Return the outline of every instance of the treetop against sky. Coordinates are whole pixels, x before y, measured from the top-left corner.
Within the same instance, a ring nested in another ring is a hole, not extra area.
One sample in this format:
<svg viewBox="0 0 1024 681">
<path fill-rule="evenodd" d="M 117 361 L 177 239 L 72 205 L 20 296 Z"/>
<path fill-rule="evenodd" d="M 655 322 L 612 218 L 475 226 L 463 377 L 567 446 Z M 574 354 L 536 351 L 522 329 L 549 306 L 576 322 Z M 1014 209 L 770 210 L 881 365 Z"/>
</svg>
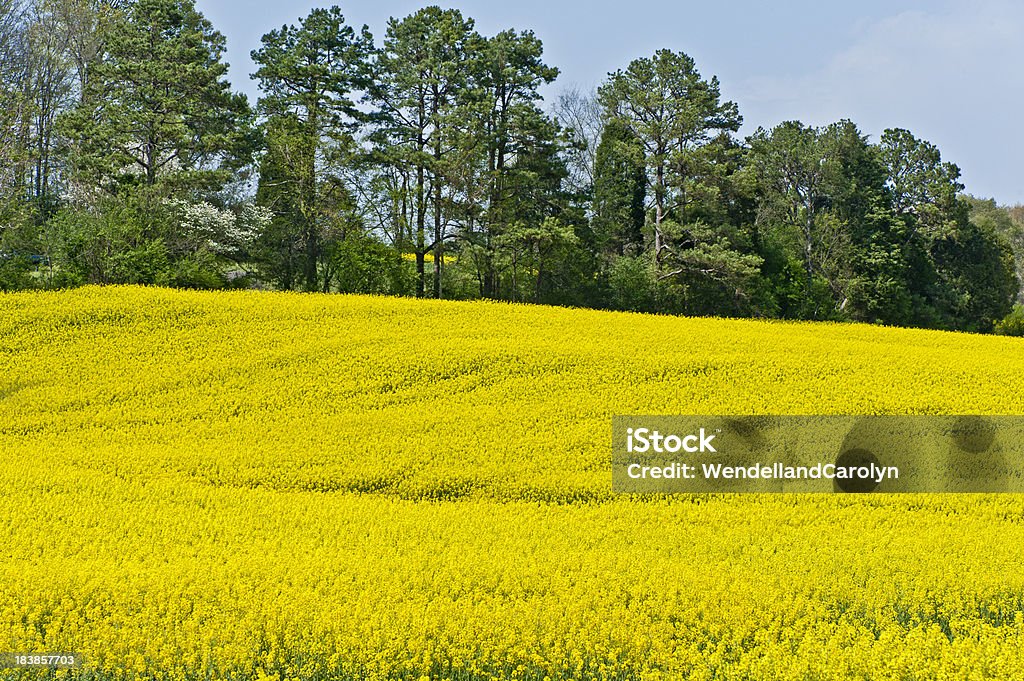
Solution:
<svg viewBox="0 0 1024 681">
<path fill-rule="evenodd" d="M 663 47 L 693 55 L 702 73 L 720 77 L 723 97 L 737 102 L 744 119 L 743 135 L 791 118 L 820 126 L 847 117 L 876 139 L 886 127 L 905 127 L 938 145 L 963 170 L 967 191 L 1008 203 L 1024 202 L 1018 159 L 1024 155 L 1024 137 L 1015 134 L 1019 110 L 1024 106 L 1024 71 L 1019 69 L 1018 38 L 1024 31 L 1024 5 L 1008 0 L 982 0 L 970 3 L 916 0 L 870 0 L 854 3 L 826 3 L 804 0 L 779 4 L 742 0 L 723 7 L 712 3 L 637 0 L 630 2 L 521 0 L 514 3 L 462 0 L 439 4 L 461 9 L 482 32 L 493 34 L 505 28 L 533 29 L 544 44 L 546 61 L 562 70 L 559 79 L 544 90 L 550 99 L 563 88 L 575 85 L 585 89 L 597 86 L 609 72 L 625 67 L 631 60 Z M 255 69 L 248 56 L 265 33 L 308 14 L 312 7 L 332 4 L 308 0 L 288 4 L 267 0 L 199 0 L 198 7 L 227 38 L 232 83 L 256 101 L 257 85 L 248 79 Z M 402 17 L 428 3 L 411 0 L 340 2 L 349 25 L 367 25 L 380 41 L 389 16 Z"/>
</svg>

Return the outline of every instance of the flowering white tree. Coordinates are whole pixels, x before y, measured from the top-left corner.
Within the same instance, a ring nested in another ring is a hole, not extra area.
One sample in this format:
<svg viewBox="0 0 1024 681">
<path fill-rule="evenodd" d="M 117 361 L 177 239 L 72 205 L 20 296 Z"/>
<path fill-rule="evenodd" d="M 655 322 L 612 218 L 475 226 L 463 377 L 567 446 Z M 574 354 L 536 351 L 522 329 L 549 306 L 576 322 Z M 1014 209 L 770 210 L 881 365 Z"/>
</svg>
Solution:
<svg viewBox="0 0 1024 681">
<path fill-rule="evenodd" d="M 243 205 L 239 210 L 221 209 L 207 202 L 192 203 L 178 199 L 171 199 L 166 202 L 176 219 L 177 231 L 182 241 L 195 250 L 203 249 L 237 262 L 245 257 L 258 234 L 270 224 L 272 213 L 269 209 L 249 203 Z"/>
</svg>

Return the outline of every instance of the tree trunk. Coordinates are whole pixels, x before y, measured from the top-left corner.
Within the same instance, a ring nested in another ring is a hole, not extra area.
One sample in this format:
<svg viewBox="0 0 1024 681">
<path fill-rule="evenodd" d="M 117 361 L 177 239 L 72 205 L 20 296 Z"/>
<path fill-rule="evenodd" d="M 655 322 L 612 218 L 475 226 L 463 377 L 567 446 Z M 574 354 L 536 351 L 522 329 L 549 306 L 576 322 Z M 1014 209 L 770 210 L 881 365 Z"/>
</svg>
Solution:
<svg viewBox="0 0 1024 681">
<path fill-rule="evenodd" d="M 543 275 L 544 271 L 543 267 L 544 259 L 540 247 L 536 248 L 537 264 L 537 275 L 535 284 L 534 303 L 539 305 L 541 298 L 541 291 L 543 280 Z"/>
<path fill-rule="evenodd" d="M 314 292 L 318 290 L 318 281 L 317 270 L 320 248 L 317 224 L 318 212 L 317 199 L 316 154 L 318 143 L 318 113 L 315 108 L 310 111 L 306 132 L 308 136 L 303 152 L 305 156 L 303 173 L 305 182 L 303 203 L 305 203 L 303 213 L 305 232 L 306 256 L 304 277 L 305 281 L 305 288 L 307 292 Z"/>
<path fill-rule="evenodd" d="M 813 284 L 813 223 L 814 217 L 812 211 L 808 209 L 805 217 L 804 234 L 804 261 L 806 280 L 805 284 L 806 288 L 806 295 L 809 302 L 811 300 Z"/>
<path fill-rule="evenodd" d="M 498 219 L 499 203 L 499 193 L 497 171 L 497 149 L 492 145 L 488 152 L 488 172 L 490 179 L 490 204 L 488 208 L 486 224 L 484 230 L 484 248 L 482 268 L 482 298 L 494 298 L 496 294 L 494 278 L 493 253 L 493 237 Z M 493 133 L 493 129 L 488 123 L 489 131 Z"/>
<path fill-rule="evenodd" d="M 425 170 L 422 158 L 426 143 L 424 136 L 425 130 L 425 104 L 422 98 L 419 105 L 418 156 L 416 161 L 417 171 L 417 193 L 416 208 L 417 212 L 416 227 L 417 284 L 417 298 L 425 298 L 426 282 L 424 261 L 426 248 L 425 237 L 425 209 L 426 205 L 425 188 Z"/>
<path fill-rule="evenodd" d="M 439 170 L 441 157 L 440 138 L 435 126 L 434 161 L 435 159 L 434 180 L 434 270 L 433 275 L 434 297 L 439 300 L 442 296 L 442 284 L 441 273 L 443 255 L 442 212 L 442 189 Z"/>
<path fill-rule="evenodd" d="M 420 161 L 417 170 L 417 202 L 416 235 L 417 279 L 417 298 L 425 297 L 426 280 L 424 263 L 426 246 L 425 241 L 425 218 L 424 169 Z"/>
<path fill-rule="evenodd" d="M 655 224 L 654 228 L 655 246 L 655 259 L 656 271 L 660 271 L 661 259 L 663 247 L 663 238 L 661 227 L 664 217 L 664 163 L 659 160 L 656 171 L 655 202 Z"/>
</svg>

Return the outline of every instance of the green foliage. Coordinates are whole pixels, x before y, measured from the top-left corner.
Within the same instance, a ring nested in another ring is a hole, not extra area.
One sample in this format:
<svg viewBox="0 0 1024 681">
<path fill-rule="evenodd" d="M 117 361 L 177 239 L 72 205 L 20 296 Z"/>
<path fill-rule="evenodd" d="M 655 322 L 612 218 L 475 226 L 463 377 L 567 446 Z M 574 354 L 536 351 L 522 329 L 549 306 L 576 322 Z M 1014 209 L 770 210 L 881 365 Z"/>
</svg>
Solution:
<svg viewBox="0 0 1024 681">
<path fill-rule="evenodd" d="M 595 236 L 595 248 L 602 254 L 622 256 L 627 253 L 639 253 L 643 246 L 643 231 L 645 220 L 646 177 L 643 150 L 639 139 L 630 127 L 619 119 L 613 119 L 605 126 L 596 154 L 594 173 L 594 192 L 592 228 Z"/>
<path fill-rule="evenodd" d="M 340 241 L 334 249 L 331 257 L 337 283 L 337 290 L 342 293 L 386 294 L 391 295 L 411 295 L 414 289 L 413 267 L 392 248 L 368 235 L 357 234 Z"/>
<path fill-rule="evenodd" d="M 1009 209 L 998 206 L 993 199 L 984 200 L 969 196 L 965 198 L 969 209 L 969 219 L 981 229 L 997 235 L 1012 248 L 1014 259 L 1014 268 L 1019 284 L 1016 299 L 1017 303 L 1024 304 L 1024 211 L 1019 207 Z"/>
<path fill-rule="evenodd" d="M 135 0 L 128 2 L 45 0 L 23 14 L 8 0 L 0 0 L 0 289 L 92 283 L 134 283 L 206 288 L 260 284 L 295 290 L 499 299 L 679 314 L 756 316 L 859 321 L 977 331 L 1017 329 L 1013 300 L 1024 303 L 1024 211 L 964 196 L 959 168 L 907 129 L 886 130 L 875 145 L 848 119 L 818 128 L 792 120 L 738 141 L 742 118 L 735 103 L 722 100 L 718 79 L 703 77 L 689 55 L 662 49 L 611 74 L 592 97 L 573 93 L 560 99 L 553 117 L 543 110 L 540 90 L 558 76 L 535 33 L 508 29 L 485 37 L 461 11 L 431 6 L 390 21 L 380 47 L 368 31 L 348 26 L 339 8 L 315 9 L 295 24 L 269 31 L 252 54 L 261 91 L 258 129 L 244 97 L 232 93 L 225 78 L 224 39 L 188 0 Z M 258 170 L 254 207 L 248 196 L 252 170 Z"/>
<path fill-rule="evenodd" d="M 903 241 L 908 267 L 908 290 L 917 303 L 913 312 L 900 318 L 901 323 L 916 323 L 935 327 L 987 332 L 1007 313 L 1020 290 L 1014 260 L 1012 226 L 1002 219 L 993 205 L 960 196 L 959 167 L 942 161 L 938 149 L 904 130 L 886 130 L 878 148 L 886 166 L 894 216 L 902 225 L 905 236 Z"/>
<path fill-rule="evenodd" d="M 673 244 L 670 264 L 676 269 L 661 272 L 657 279 L 680 299 L 679 312 L 698 315 L 729 314 L 738 315 L 747 314 L 753 309 L 751 297 L 757 286 L 763 259 L 759 254 L 751 253 L 744 230 L 725 224 L 714 227 L 700 221 L 682 226 L 668 220 L 662 225 L 668 241 Z"/>
<path fill-rule="evenodd" d="M 943 226 L 955 210 L 958 194 L 964 187 L 959 183 L 960 169 L 954 164 L 942 161 L 938 148 L 926 141 L 918 139 L 910 132 L 904 129 L 887 129 L 883 133 L 878 146 L 880 157 L 887 170 L 887 184 L 891 192 L 893 212 L 900 217 L 911 217 L 915 228 L 934 234 L 943 231 Z"/>
<path fill-rule="evenodd" d="M 550 290 L 549 279 L 557 275 L 562 261 L 578 246 L 579 241 L 574 231 L 557 219 L 548 217 L 539 226 L 521 222 L 512 225 L 496 239 L 497 246 L 508 259 L 505 269 L 509 278 L 508 288 L 512 300 L 529 300 L 535 302 L 542 302 L 546 290 Z"/>
<path fill-rule="evenodd" d="M 217 191 L 233 174 L 250 160 L 253 141 L 249 109 L 245 96 L 232 93 L 226 79 L 227 65 L 221 60 L 225 47 L 224 39 L 195 8 L 192 0 L 138 0 L 116 15 L 101 30 L 105 48 L 100 58 L 90 65 L 80 104 L 62 119 L 62 129 L 71 142 L 73 166 L 80 180 L 117 194 L 123 187 L 160 184 L 173 191 Z"/>
<path fill-rule="evenodd" d="M 0 256 L 0 291 L 6 292 L 34 288 L 38 285 L 32 274 L 36 267 L 30 256 L 8 253 Z"/>
<path fill-rule="evenodd" d="M 391 18 L 377 64 L 379 77 L 371 92 L 380 109 L 373 138 L 379 155 L 387 159 L 401 180 L 392 184 L 391 193 L 402 205 L 392 238 L 398 250 L 415 254 L 418 296 L 426 296 L 427 288 L 427 253 L 433 253 L 433 296 L 441 297 L 445 278 L 443 268 L 448 239 L 447 226 L 457 212 L 464 210 L 455 199 L 456 186 L 472 192 L 480 178 L 474 164 L 479 162 L 478 140 L 468 130 L 479 124 L 474 107 L 479 92 L 471 83 L 479 75 L 484 52 L 484 39 L 473 30 L 474 22 L 456 9 L 445 10 L 432 5 L 401 19 Z"/>
<path fill-rule="evenodd" d="M 808 127 L 791 120 L 769 131 L 759 130 L 751 137 L 751 170 L 757 182 L 759 231 L 801 263 L 803 274 L 803 304 L 794 304 L 792 288 L 780 288 L 779 308 L 801 318 L 824 319 L 844 318 L 879 323 L 901 323 L 913 310 L 908 267 L 910 242 L 906 239 L 906 224 L 892 212 L 887 170 L 879 149 L 868 142 L 851 121 L 842 121 L 823 128 Z M 784 277 L 792 282 L 792 270 Z"/>
<path fill-rule="evenodd" d="M 562 219 L 569 208 L 569 196 L 562 188 L 568 173 L 561 151 L 562 141 L 557 123 L 538 107 L 539 87 L 555 80 L 559 70 L 544 63 L 542 42 L 531 32 L 507 30 L 483 41 L 476 67 L 473 107 L 475 125 L 470 130 L 480 141 L 480 175 L 476 191 L 482 195 L 480 220 L 462 236 L 473 245 L 480 278 L 480 292 L 483 297 L 512 298 L 519 295 L 503 271 L 505 258 L 498 250 L 499 239 L 518 222 L 537 228 L 549 217 Z"/>
<path fill-rule="evenodd" d="M 1010 245 L 991 229 L 978 226 L 966 219 L 957 226 L 957 231 L 936 241 L 933 250 L 938 269 L 955 296 L 950 315 L 956 328 L 969 331 L 988 332 L 1011 311 L 1019 286 L 1013 266 L 1013 255 Z"/>
<path fill-rule="evenodd" d="M 356 92 L 369 88 L 368 63 L 373 40 L 365 26 L 358 35 L 345 21 L 339 8 L 315 9 L 296 26 L 286 26 L 262 36 L 263 48 L 252 52 L 252 59 L 259 67 L 255 75 L 265 93 L 257 107 L 265 117 L 266 151 L 262 159 L 257 202 L 274 213 L 274 220 L 261 244 L 262 259 L 274 281 L 288 289 L 301 285 L 306 291 L 327 290 L 331 284 L 326 274 L 333 237 L 330 225 L 336 214 L 350 212 L 351 192 L 343 177 L 356 152 L 352 131 L 366 117 L 355 104 Z"/>
<path fill-rule="evenodd" d="M 28 207 L 9 204 L 6 211 L 0 205 L 0 291 L 9 291 L 36 287 L 43 284 L 44 280 L 38 276 L 46 261 L 46 249 L 39 237 L 39 230 L 33 221 Z"/>
<path fill-rule="evenodd" d="M 134 218 L 124 219 L 116 211 L 106 211 L 97 214 L 68 210 L 58 214 L 52 222 L 53 235 L 58 246 L 55 260 L 60 270 L 61 284 L 76 285 L 89 283 L 112 284 L 157 284 L 166 281 L 168 259 L 165 244 L 158 238 L 146 238 Z"/>
<path fill-rule="evenodd" d="M 752 164 L 759 185 L 761 229 L 803 260 L 806 302 L 814 301 L 817 282 L 827 283 L 833 308 L 826 311 L 817 305 L 800 313 L 815 318 L 834 314 L 862 321 L 987 331 L 1006 313 L 1018 288 L 1014 275 L 1012 252 L 993 225 L 978 225 L 969 220 L 967 203 L 959 197 L 959 168 L 942 160 L 938 150 L 904 130 L 886 130 L 878 147 L 869 144 L 849 120 L 816 130 L 791 121 L 768 132 L 760 130 L 751 138 Z"/>
<path fill-rule="evenodd" d="M 735 224 L 729 224 L 730 203 L 734 198 L 733 174 L 738 170 L 739 149 L 731 136 L 743 122 L 734 102 L 721 102 L 718 78 L 703 79 L 690 56 L 661 49 L 652 57 L 633 60 L 626 70 L 610 74 L 608 81 L 599 88 L 598 96 L 609 122 L 607 130 L 614 138 L 626 139 L 617 126 L 627 129 L 641 153 L 627 151 L 616 174 L 613 161 L 606 169 L 611 183 L 595 196 L 595 231 L 599 241 L 617 223 L 633 233 L 628 238 L 634 241 L 638 190 L 630 184 L 631 163 L 642 157 L 646 165 L 645 177 L 653 210 L 646 227 L 653 238 L 647 247 L 652 255 L 656 278 L 682 302 L 682 309 L 701 314 L 709 309 L 709 295 L 720 298 L 723 292 L 734 309 L 746 297 L 763 259 L 748 249 L 750 241 Z"/>
<path fill-rule="evenodd" d="M 259 81 L 264 94 L 259 103 L 260 110 L 266 115 L 293 114 L 303 122 L 310 134 L 337 134 L 343 130 L 351 130 L 354 121 L 364 117 L 355 104 L 353 93 L 369 87 L 367 59 L 372 50 L 372 37 L 365 25 L 359 34 L 347 24 L 339 8 L 333 5 L 328 9 L 315 9 L 296 26 L 286 25 L 263 36 L 261 48 L 252 52 L 252 59 L 259 67 L 254 75 Z"/>
<path fill-rule="evenodd" d="M 1012 312 L 995 325 L 994 333 L 1009 336 L 1024 337 L 1024 305 L 1017 304 L 1013 308 Z"/>
<path fill-rule="evenodd" d="M 659 287 L 652 261 L 646 256 L 623 256 L 615 259 L 608 271 L 608 304 L 613 309 L 638 312 L 660 312 L 659 297 Z"/>
<path fill-rule="evenodd" d="M 226 284 L 222 269 L 215 253 L 207 249 L 203 248 L 178 259 L 172 263 L 169 263 L 161 284 L 178 288 L 195 289 L 214 289 L 223 288 Z"/>
<path fill-rule="evenodd" d="M 161 280 L 167 265 L 166 250 L 156 231 L 143 224 L 133 202 L 121 198 L 105 198 L 93 208 L 64 208 L 47 224 L 47 240 L 53 248 L 55 265 L 59 268 L 61 280 L 64 285 L 100 284 L 154 284 Z"/>
<path fill-rule="evenodd" d="M 143 187 L 100 199 L 91 207 L 66 207 L 47 223 L 45 240 L 56 270 L 54 285 L 67 286 L 86 284 L 135 284 L 173 286 L 185 288 L 219 288 L 224 286 L 223 264 L 209 238 L 209 234 L 196 236 L 183 227 L 181 205 L 162 198 L 161 194 Z"/>
</svg>

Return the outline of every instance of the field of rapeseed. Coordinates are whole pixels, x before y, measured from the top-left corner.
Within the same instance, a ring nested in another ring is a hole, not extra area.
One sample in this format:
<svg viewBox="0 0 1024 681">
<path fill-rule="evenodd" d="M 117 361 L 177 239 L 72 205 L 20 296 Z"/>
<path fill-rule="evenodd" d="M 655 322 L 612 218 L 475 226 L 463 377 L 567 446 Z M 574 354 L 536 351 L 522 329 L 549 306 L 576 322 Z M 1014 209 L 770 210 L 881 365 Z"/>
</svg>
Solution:
<svg viewBox="0 0 1024 681">
<path fill-rule="evenodd" d="M 949 679 L 1024 678 L 1024 498 L 1012 495 L 622 497 L 612 494 L 609 461 L 613 414 L 831 414 L 1024 414 L 1024 345 L 1016 339 L 854 326 L 685 319 L 507 305 L 244 292 L 198 293 L 136 288 L 89 288 L 71 292 L 0 295 L 0 652 L 78 652 L 86 663 L 58 677 L 98 679 Z"/>
</svg>

